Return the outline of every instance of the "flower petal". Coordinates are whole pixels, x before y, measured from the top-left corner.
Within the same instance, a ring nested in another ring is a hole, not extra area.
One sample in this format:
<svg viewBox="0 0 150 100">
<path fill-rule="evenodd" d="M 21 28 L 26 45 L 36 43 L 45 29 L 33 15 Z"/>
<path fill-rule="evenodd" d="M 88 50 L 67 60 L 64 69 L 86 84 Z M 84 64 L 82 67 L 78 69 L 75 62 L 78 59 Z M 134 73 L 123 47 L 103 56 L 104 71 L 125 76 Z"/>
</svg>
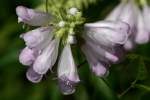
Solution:
<svg viewBox="0 0 150 100">
<path fill-rule="evenodd" d="M 89 41 L 89 43 L 87 40 L 87 46 L 89 47 L 88 50 L 89 48 L 92 52 L 92 49 L 94 53 L 95 51 L 96 57 L 97 55 L 100 60 L 100 57 L 104 59 L 106 59 L 114 63 L 118 62 L 119 58 L 113 54 L 110 52 L 112 52 L 111 49 L 107 49 L 109 48 L 105 49 L 103 46 L 97 45 L 95 44 Z"/>
<path fill-rule="evenodd" d="M 33 50 L 28 48 L 29 47 L 25 47 L 22 51 L 19 56 L 19 59 L 20 63 L 24 64 L 22 65 L 27 65 L 28 66 L 32 64 L 36 58 L 36 57 Z"/>
<path fill-rule="evenodd" d="M 61 91 L 65 94 L 73 94 L 71 93 L 75 92 L 75 88 L 74 85 L 78 83 L 80 81 L 79 78 L 77 71 L 77 68 L 76 68 L 74 60 L 72 55 L 71 48 L 69 44 L 67 44 L 64 48 L 61 55 L 58 65 L 58 69 L 57 74 L 58 72 L 59 83 Z"/>
<path fill-rule="evenodd" d="M 121 15 L 119 16 L 118 20 L 120 20 L 124 22 L 129 24 L 130 28 L 130 34 L 134 34 L 132 33 L 136 30 L 135 29 L 137 22 L 137 10 L 138 12 L 137 6 L 136 6 L 134 1 L 130 0 L 132 1 L 130 1 L 125 5 L 123 10 L 122 11 Z"/>
<path fill-rule="evenodd" d="M 148 42 L 149 40 L 149 33 L 145 26 L 144 21 L 144 19 L 141 12 L 139 12 L 138 19 L 137 29 L 137 33 L 135 38 L 135 42 L 138 44 L 143 44 Z"/>
<path fill-rule="evenodd" d="M 102 27 L 98 28 L 100 27 L 96 28 L 98 27 L 92 27 L 94 28 L 85 29 L 85 35 L 90 38 L 94 41 L 102 45 L 110 47 L 115 45 L 118 44 L 123 44 L 127 41 L 128 37 L 128 32 L 126 31 L 122 31 L 120 34 L 120 31 L 117 31 L 113 29 L 109 28 Z"/>
<path fill-rule="evenodd" d="M 60 39 L 56 39 L 52 41 L 48 46 L 48 47 L 45 48 L 41 54 L 42 55 L 39 55 L 35 61 L 34 65 L 33 66 L 34 71 L 38 73 L 39 74 L 44 74 L 49 70 L 47 69 L 52 69 L 52 67 L 55 63 L 57 59 L 58 54 L 59 40 Z"/>
<path fill-rule="evenodd" d="M 128 39 L 126 43 L 124 45 L 125 50 L 129 50 L 128 51 L 133 49 L 135 47 L 135 43 L 131 40 L 133 39 Z"/>
<path fill-rule="evenodd" d="M 125 5 L 124 2 L 121 2 L 118 6 L 114 8 L 114 10 L 104 19 L 107 20 L 113 20 L 114 21 L 118 19 L 118 15 L 119 17 L 120 15 L 121 14 L 123 9 Z"/>
<path fill-rule="evenodd" d="M 54 34 L 50 33 L 52 29 L 50 28 L 52 27 L 40 27 L 42 28 L 38 28 L 34 30 L 33 30 L 21 35 L 21 38 L 23 38 L 27 46 L 31 48 L 38 48 L 43 49 L 46 45 L 47 47 L 47 43 L 50 43 L 47 41 L 51 41 L 52 38 Z"/>
<path fill-rule="evenodd" d="M 33 69 L 33 67 L 30 67 L 27 72 L 26 75 L 27 79 L 32 82 L 35 83 L 39 83 L 42 79 L 43 75 L 36 73 Z"/>
<path fill-rule="evenodd" d="M 90 68 L 94 74 L 95 73 L 97 76 L 101 77 L 105 77 L 103 76 L 107 75 L 108 70 L 106 68 L 109 66 L 105 66 L 100 62 L 103 62 L 98 59 L 100 58 L 97 58 L 95 53 L 91 51 L 87 48 L 86 48 L 85 44 L 83 47 L 82 45 L 82 50 L 85 55 L 87 60 L 90 65 Z"/>
<path fill-rule="evenodd" d="M 124 22 L 120 21 L 108 21 L 104 20 L 106 21 L 100 21 L 93 23 L 89 23 L 85 24 L 85 28 L 86 27 L 90 29 L 91 28 L 102 28 L 102 27 L 114 29 L 114 30 L 119 31 L 122 33 L 123 32 L 127 32 L 128 33 L 130 28 L 128 24 Z"/>
<path fill-rule="evenodd" d="M 149 32 L 150 35 L 150 7 L 148 5 L 144 5 L 143 10 L 144 23 L 146 28 Z"/>
<path fill-rule="evenodd" d="M 22 6 L 18 6 L 16 9 L 16 12 L 19 18 L 17 18 L 21 20 L 19 21 L 21 21 L 32 26 L 39 26 L 48 24 L 48 23 L 52 18 L 53 17 L 48 14 L 40 11 L 36 11 L 32 9 Z"/>
</svg>

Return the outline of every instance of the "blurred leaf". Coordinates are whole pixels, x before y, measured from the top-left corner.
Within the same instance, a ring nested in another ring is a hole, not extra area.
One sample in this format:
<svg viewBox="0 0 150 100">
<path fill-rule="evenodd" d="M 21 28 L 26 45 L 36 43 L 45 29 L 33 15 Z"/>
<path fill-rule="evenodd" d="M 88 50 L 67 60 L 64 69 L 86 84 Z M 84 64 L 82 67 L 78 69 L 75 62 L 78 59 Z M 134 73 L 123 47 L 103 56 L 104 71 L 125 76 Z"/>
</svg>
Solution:
<svg viewBox="0 0 150 100">
<path fill-rule="evenodd" d="M 139 55 L 135 54 L 131 53 L 133 54 L 129 54 L 128 53 L 127 58 L 134 60 L 134 59 L 138 59 L 139 57 Z"/>
<path fill-rule="evenodd" d="M 91 75 L 91 81 L 94 87 L 98 92 L 100 95 L 103 95 L 103 99 L 106 100 L 116 100 L 117 98 L 117 96 L 111 89 L 104 81 L 102 78 L 98 78 L 97 76 L 93 75 Z"/>
<path fill-rule="evenodd" d="M 89 96 L 84 86 L 79 86 L 79 88 L 77 88 L 75 95 L 76 100 L 89 100 Z"/>
</svg>

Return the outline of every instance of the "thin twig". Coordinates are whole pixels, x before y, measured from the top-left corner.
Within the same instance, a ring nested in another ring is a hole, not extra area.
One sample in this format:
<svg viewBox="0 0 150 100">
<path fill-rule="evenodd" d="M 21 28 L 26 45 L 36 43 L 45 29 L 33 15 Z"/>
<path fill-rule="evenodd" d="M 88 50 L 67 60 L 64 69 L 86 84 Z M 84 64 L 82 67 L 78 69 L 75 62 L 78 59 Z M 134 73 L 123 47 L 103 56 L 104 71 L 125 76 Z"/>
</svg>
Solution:
<svg viewBox="0 0 150 100">
<path fill-rule="evenodd" d="M 134 80 L 129 87 L 119 95 L 119 98 L 123 97 L 127 92 L 129 92 L 130 89 L 136 84 L 137 80 L 136 78 L 135 82 Z"/>
</svg>

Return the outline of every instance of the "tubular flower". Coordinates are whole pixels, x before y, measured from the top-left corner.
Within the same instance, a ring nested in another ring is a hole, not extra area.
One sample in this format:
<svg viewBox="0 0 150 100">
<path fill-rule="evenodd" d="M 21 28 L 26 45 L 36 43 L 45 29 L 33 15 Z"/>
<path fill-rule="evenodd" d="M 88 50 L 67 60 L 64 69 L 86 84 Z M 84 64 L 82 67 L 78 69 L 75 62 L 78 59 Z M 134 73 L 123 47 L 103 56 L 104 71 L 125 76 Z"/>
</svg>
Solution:
<svg viewBox="0 0 150 100">
<path fill-rule="evenodd" d="M 20 36 L 25 42 L 26 47 L 24 48 L 20 54 L 19 59 L 20 63 L 24 64 L 22 65 L 30 66 L 26 72 L 26 76 L 28 80 L 34 83 L 39 83 L 42 79 L 44 74 L 46 74 L 50 69 L 51 71 L 58 58 L 59 52 L 59 45 L 64 46 L 58 65 L 58 69 L 57 73 L 59 86 L 63 94 L 71 94 L 75 92 L 75 88 L 76 84 L 80 81 L 75 63 L 73 57 L 71 49 L 71 44 L 75 44 L 77 43 L 76 36 L 74 30 L 75 26 L 81 24 L 83 19 L 81 16 L 81 12 L 79 12 L 77 8 L 71 8 L 69 11 L 67 17 L 66 14 L 64 20 L 58 18 L 59 21 L 52 24 L 50 25 L 49 23 L 54 20 L 53 19 L 52 15 L 49 14 L 44 12 L 36 11 L 32 9 L 21 6 L 16 7 L 16 12 L 18 16 L 18 21 L 27 24 L 31 26 L 42 26 L 20 35 Z"/>
<path fill-rule="evenodd" d="M 85 42 L 83 46 L 82 45 L 82 50 L 86 57 L 92 71 L 93 72 L 98 76 L 102 77 L 108 74 L 109 71 L 108 70 L 110 63 L 117 63 L 121 59 L 121 55 L 120 57 L 118 53 L 117 55 L 118 49 L 116 49 L 117 45 L 119 48 L 119 45 L 122 46 L 125 44 L 128 38 L 129 30 L 129 25 L 121 21 L 99 21 L 95 23 L 89 23 L 85 24 L 85 28 L 84 32 L 83 37 L 85 40 Z"/>
<path fill-rule="evenodd" d="M 73 94 L 71 93 L 75 92 L 75 85 L 80 81 L 79 78 L 77 71 L 77 69 L 72 55 L 71 48 L 69 44 L 67 44 L 64 48 L 61 55 L 58 66 L 58 70 L 57 73 L 58 71 L 58 76 L 59 82 L 60 86 L 59 84 L 61 91 L 65 94 Z"/>
<path fill-rule="evenodd" d="M 136 45 L 137 44 L 143 44 L 148 42 L 149 40 L 150 31 L 148 31 L 149 27 L 149 25 L 146 25 L 150 23 L 148 15 L 150 11 L 148 6 L 146 3 L 143 7 L 143 10 L 141 11 L 136 4 L 134 0 L 129 0 L 125 2 L 123 1 L 109 14 L 108 15 L 105 20 L 110 20 L 115 21 L 119 20 L 124 22 L 128 24 L 129 24 L 130 28 L 129 37 L 127 41 L 124 45 L 124 47 L 126 50 L 130 50 L 134 48 Z"/>
<path fill-rule="evenodd" d="M 142 10 L 139 9 L 134 1 L 134 0 L 124 2 L 123 0 L 103 21 L 99 21 L 92 23 L 87 23 L 83 24 L 85 20 L 82 16 L 82 14 L 77 8 L 73 7 L 66 11 L 66 9 L 62 8 L 63 10 L 51 9 L 52 13 L 46 12 L 37 11 L 23 6 L 17 6 L 16 11 L 18 18 L 18 22 L 22 22 L 32 27 L 32 28 L 36 27 L 36 29 L 31 30 L 20 35 L 20 36 L 25 42 L 26 47 L 21 51 L 19 58 L 20 63 L 26 66 L 30 66 L 26 72 L 26 76 L 28 80 L 34 83 L 40 82 L 44 76 L 48 71 L 53 69 L 54 65 L 58 62 L 57 73 L 57 78 L 58 84 L 60 89 L 63 94 L 68 95 L 74 93 L 76 89 L 75 88 L 80 81 L 76 64 L 74 60 L 73 53 L 71 48 L 73 44 L 74 45 L 79 44 L 84 55 L 89 65 L 90 70 L 96 75 L 100 77 L 106 77 L 109 73 L 109 69 L 111 64 L 115 64 L 119 62 L 124 58 L 125 50 L 129 50 L 133 48 L 137 44 L 141 44 L 149 42 L 150 29 L 149 25 L 150 19 L 150 8 L 145 3 Z M 59 12 L 61 14 L 58 16 Z M 59 50 L 61 53 L 60 55 Z M 83 25 L 83 27 L 80 26 Z"/>
</svg>

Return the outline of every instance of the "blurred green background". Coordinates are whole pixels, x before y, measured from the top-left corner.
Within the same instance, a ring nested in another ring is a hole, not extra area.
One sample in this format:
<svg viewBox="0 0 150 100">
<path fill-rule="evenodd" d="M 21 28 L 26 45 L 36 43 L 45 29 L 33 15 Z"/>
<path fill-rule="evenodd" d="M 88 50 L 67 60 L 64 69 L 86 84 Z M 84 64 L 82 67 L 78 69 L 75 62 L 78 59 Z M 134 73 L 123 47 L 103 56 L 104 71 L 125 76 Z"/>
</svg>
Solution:
<svg viewBox="0 0 150 100">
<path fill-rule="evenodd" d="M 19 53 L 22 48 L 24 48 L 24 43 L 19 37 L 20 33 L 25 32 L 22 27 L 22 25 L 17 23 L 17 17 L 15 11 L 16 6 L 23 5 L 29 7 L 35 7 L 44 2 L 44 0 L 0 0 L 0 100 L 115 100 L 119 99 L 124 100 L 149 100 L 150 94 L 150 79 L 149 81 L 150 75 L 150 45 L 149 43 L 145 45 L 139 46 L 134 50 L 128 54 L 122 63 L 114 65 L 110 68 L 110 75 L 106 78 L 100 78 L 96 77 L 90 72 L 87 64 L 85 64 L 79 69 L 79 73 L 81 78 L 81 82 L 78 86 L 75 93 L 73 95 L 65 96 L 61 94 L 58 88 L 57 82 L 54 75 L 49 74 L 45 76 L 42 82 L 37 84 L 33 84 L 26 79 L 25 74 L 27 68 L 19 63 L 18 58 Z M 83 13 L 84 17 L 87 18 L 87 21 L 94 21 L 102 19 L 118 4 L 118 0 L 97 0 L 96 3 L 89 4 L 87 8 L 84 8 Z"/>
</svg>

